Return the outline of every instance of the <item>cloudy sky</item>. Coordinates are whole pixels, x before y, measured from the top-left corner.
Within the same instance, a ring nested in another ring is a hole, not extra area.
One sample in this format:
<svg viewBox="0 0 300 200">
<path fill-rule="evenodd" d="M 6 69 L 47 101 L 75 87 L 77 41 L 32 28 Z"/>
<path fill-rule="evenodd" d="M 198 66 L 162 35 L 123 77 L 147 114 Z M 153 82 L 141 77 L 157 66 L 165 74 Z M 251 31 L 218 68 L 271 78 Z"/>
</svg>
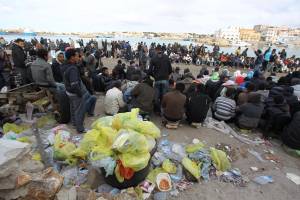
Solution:
<svg viewBox="0 0 300 200">
<path fill-rule="evenodd" d="M 217 29 L 222 27 L 233 26 L 251 27 L 256 24 L 285 25 L 296 27 L 300 27 L 300 0 L 0 0 L 0 11 L 1 15 L 0 28 L 14 28 L 19 27 L 32 28 L 36 30 L 63 32 L 79 31 L 84 32 L 109 31 L 145 31 L 168 32 L 181 32 L 212 33 Z"/>
</svg>

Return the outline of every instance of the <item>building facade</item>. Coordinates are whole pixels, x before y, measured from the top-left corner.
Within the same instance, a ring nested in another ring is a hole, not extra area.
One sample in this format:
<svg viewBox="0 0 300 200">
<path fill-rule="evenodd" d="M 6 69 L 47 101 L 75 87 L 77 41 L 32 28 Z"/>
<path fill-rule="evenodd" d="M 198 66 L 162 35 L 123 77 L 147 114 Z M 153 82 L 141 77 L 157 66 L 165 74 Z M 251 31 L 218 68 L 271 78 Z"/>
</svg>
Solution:
<svg viewBox="0 0 300 200">
<path fill-rule="evenodd" d="M 239 29 L 240 40 L 245 41 L 252 42 L 256 42 L 260 41 L 261 35 L 261 34 L 252 29 Z"/>
<path fill-rule="evenodd" d="M 220 38 L 225 39 L 231 42 L 235 42 L 240 40 L 240 35 L 239 28 L 237 27 L 230 27 L 226 28 L 220 29 L 215 33 L 215 38 Z"/>
</svg>

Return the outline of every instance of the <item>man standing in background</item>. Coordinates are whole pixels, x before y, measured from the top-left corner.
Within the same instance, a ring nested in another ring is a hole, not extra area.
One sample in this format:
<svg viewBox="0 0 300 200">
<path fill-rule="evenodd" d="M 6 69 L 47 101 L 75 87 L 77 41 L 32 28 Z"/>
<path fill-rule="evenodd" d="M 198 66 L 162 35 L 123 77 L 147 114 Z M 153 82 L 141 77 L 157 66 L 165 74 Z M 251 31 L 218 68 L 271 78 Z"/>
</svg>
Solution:
<svg viewBox="0 0 300 200">
<path fill-rule="evenodd" d="M 26 65 L 25 66 L 26 55 L 24 51 L 25 42 L 23 39 L 17 38 L 13 44 L 12 49 L 12 55 L 14 66 L 14 67 L 18 73 L 20 73 L 22 80 L 22 84 L 24 84 L 29 83 L 29 79 L 28 77 Z"/>
</svg>

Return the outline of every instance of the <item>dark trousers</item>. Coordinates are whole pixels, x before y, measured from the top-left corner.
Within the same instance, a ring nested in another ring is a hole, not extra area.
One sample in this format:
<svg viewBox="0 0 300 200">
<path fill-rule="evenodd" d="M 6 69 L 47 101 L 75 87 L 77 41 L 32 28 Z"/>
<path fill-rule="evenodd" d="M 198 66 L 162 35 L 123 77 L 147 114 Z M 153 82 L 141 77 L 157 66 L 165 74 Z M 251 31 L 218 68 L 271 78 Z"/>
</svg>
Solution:
<svg viewBox="0 0 300 200">
<path fill-rule="evenodd" d="M 89 115 L 93 115 L 94 113 L 95 106 L 96 102 L 96 97 L 92 95 L 90 95 L 87 91 L 87 93 L 82 96 L 83 97 L 73 96 L 69 96 L 70 104 L 71 117 L 71 121 L 76 128 L 77 131 L 80 132 L 84 131 L 84 117 L 87 112 Z"/>
</svg>

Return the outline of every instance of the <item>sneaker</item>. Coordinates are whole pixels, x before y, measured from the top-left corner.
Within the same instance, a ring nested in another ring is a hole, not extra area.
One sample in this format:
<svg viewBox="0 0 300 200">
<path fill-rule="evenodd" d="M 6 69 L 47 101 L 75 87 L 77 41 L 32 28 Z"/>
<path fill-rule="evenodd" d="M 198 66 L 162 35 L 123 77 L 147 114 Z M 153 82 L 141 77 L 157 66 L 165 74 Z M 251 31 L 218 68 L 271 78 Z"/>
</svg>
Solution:
<svg viewBox="0 0 300 200">
<path fill-rule="evenodd" d="M 178 127 L 178 125 L 174 124 L 166 124 L 166 128 L 169 129 L 177 129 Z"/>
<path fill-rule="evenodd" d="M 191 123 L 191 126 L 198 129 L 203 125 L 200 123 Z"/>
</svg>

